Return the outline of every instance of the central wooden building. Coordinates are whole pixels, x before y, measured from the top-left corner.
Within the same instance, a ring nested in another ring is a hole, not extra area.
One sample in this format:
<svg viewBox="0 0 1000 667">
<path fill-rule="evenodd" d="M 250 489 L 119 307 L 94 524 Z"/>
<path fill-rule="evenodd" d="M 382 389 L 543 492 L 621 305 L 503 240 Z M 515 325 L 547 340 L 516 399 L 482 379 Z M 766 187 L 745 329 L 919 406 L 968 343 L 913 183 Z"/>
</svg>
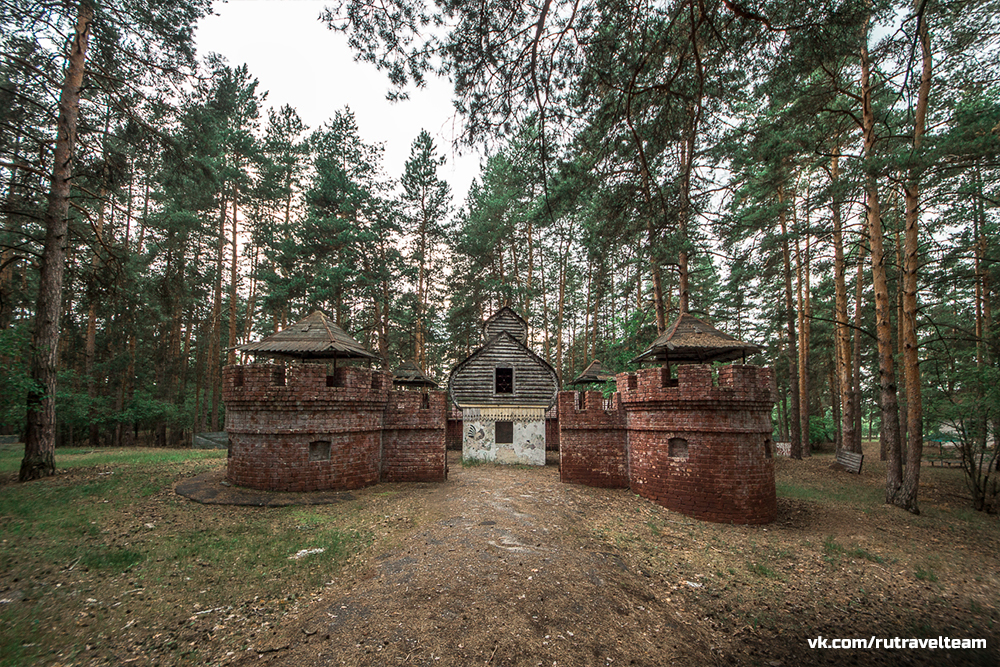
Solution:
<svg viewBox="0 0 1000 667">
<path fill-rule="evenodd" d="M 484 344 L 452 370 L 448 382 L 448 390 L 451 400 L 462 410 L 463 428 L 463 458 L 513 464 L 545 465 L 545 412 L 556 403 L 559 389 L 559 380 L 554 368 L 527 347 L 527 322 L 506 305 L 484 322 Z"/>
</svg>

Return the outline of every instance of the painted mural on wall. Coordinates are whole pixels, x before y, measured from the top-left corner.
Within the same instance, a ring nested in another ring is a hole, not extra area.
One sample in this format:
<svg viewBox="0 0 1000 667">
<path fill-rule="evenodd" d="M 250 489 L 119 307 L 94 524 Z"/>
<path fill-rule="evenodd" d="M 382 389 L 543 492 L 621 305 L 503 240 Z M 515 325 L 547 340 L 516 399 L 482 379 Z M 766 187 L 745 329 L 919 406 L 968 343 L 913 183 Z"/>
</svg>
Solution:
<svg viewBox="0 0 1000 667">
<path fill-rule="evenodd" d="M 545 433 L 544 410 L 519 408 L 494 408 L 490 409 L 468 408 L 463 411 L 463 458 L 507 464 L 545 465 Z"/>
</svg>

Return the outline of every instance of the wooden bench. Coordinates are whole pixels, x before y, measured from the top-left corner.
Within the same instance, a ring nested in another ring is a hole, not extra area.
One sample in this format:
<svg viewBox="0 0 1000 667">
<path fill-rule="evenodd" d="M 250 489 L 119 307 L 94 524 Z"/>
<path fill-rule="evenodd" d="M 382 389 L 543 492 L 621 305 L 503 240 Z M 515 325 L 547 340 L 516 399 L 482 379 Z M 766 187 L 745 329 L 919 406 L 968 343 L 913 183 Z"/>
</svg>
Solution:
<svg viewBox="0 0 1000 667">
<path fill-rule="evenodd" d="M 863 454 L 855 453 L 844 450 L 837 451 L 836 459 L 837 463 L 841 465 L 846 471 L 857 474 L 860 474 L 864 456 Z"/>
</svg>

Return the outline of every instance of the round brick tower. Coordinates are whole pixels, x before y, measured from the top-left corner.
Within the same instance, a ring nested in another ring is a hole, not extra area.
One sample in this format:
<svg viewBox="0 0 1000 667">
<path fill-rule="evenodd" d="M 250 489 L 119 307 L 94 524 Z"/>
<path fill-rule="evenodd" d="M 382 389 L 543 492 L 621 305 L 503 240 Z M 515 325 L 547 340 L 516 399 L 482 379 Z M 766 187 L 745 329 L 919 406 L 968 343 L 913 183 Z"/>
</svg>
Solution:
<svg viewBox="0 0 1000 667">
<path fill-rule="evenodd" d="M 774 400 L 772 370 L 764 367 L 733 365 L 719 368 L 717 384 L 713 382 L 712 369 L 704 365 L 682 365 L 677 367 L 677 379 L 670 379 L 662 367 L 619 374 L 616 378 L 621 404 L 626 410 L 630 488 L 636 493 L 670 509 L 698 519 L 725 523 L 760 524 L 774 521 L 777 511 L 774 474 L 771 412 Z"/>
<path fill-rule="evenodd" d="M 355 489 L 377 483 L 380 477 L 383 417 L 392 381 L 392 374 L 352 367 L 338 368 L 331 376 L 325 364 L 268 364 L 229 365 L 223 369 L 223 396 L 226 406 L 225 430 L 229 433 L 228 480 L 236 485 L 275 491 L 303 491 Z"/>
</svg>

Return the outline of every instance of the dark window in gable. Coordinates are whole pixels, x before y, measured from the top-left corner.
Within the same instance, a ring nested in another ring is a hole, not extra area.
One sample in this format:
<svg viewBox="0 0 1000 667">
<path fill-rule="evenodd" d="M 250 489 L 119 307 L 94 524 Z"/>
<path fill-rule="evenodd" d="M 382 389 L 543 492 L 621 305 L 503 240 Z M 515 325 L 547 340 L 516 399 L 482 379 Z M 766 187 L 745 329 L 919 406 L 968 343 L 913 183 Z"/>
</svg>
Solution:
<svg viewBox="0 0 1000 667">
<path fill-rule="evenodd" d="M 514 394 L 514 368 L 501 368 L 497 367 L 495 371 L 495 394 Z"/>
<path fill-rule="evenodd" d="M 495 440 L 496 444 L 513 444 L 513 421 L 497 421 L 495 424 Z"/>
</svg>

